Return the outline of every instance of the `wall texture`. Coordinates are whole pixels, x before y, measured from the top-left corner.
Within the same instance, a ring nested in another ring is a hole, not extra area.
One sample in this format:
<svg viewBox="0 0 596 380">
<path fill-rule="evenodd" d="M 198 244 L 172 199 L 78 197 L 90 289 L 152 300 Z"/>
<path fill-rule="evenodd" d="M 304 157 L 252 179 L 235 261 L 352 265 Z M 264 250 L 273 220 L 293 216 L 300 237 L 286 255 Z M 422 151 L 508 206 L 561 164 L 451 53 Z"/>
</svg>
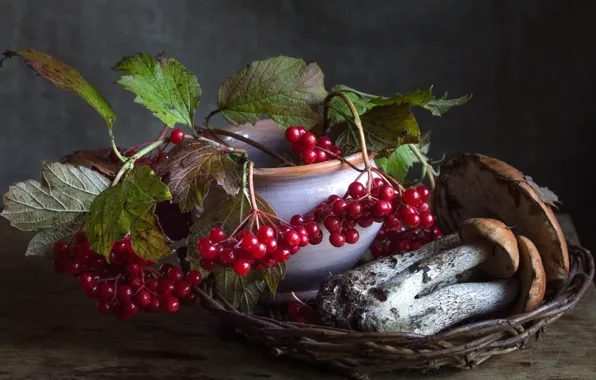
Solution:
<svg viewBox="0 0 596 380">
<path fill-rule="evenodd" d="M 365 1 L 216 0 L 212 1 L 104 0 L 71 1 L 67 0 L 0 0 L 0 49 L 32 47 L 53 54 L 77 68 L 110 101 L 118 116 L 115 130 L 121 146 L 139 142 L 147 132 L 157 133 L 162 125 L 143 108 L 132 103 L 133 95 L 112 83 L 119 77 L 109 69 L 122 57 L 140 51 L 156 54 L 164 50 L 196 73 L 203 88 L 203 98 L 197 114 L 197 121 L 215 106 L 217 88 L 229 75 L 254 60 L 282 54 L 318 62 L 324 71 L 327 88 L 342 82 L 367 92 L 385 95 L 434 85 L 437 92 L 447 91 L 455 97 L 471 92 L 475 97 L 465 106 L 453 110 L 440 118 L 418 112 L 418 119 L 423 129 L 433 131 L 432 155 L 438 156 L 464 150 L 479 152 L 501 158 L 533 177 L 539 184 L 552 188 L 565 201 L 565 211 L 572 212 L 584 244 L 591 246 L 595 241 L 591 231 L 593 185 L 578 185 L 591 174 L 592 132 L 595 122 L 592 97 L 596 86 L 596 1 L 437 0 Z M 36 177 L 41 160 L 55 160 L 75 149 L 104 147 L 108 140 L 101 118 L 81 100 L 46 83 L 13 59 L 0 70 L 0 111 L 2 118 L 0 185 L 3 192 L 15 181 Z"/>
</svg>

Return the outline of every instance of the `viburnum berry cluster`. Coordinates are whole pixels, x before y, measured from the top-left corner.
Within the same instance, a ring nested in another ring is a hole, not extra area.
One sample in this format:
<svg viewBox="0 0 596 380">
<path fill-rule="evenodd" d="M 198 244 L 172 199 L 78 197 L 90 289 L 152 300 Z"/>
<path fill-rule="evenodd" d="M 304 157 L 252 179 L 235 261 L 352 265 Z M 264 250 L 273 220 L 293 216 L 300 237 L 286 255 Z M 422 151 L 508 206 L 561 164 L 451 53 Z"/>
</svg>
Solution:
<svg viewBox="0 0 596 380">
<path fill-rule="evenodd" d="M 213 270 L 218 263 L 227 267 L 231 267 L 239 275 L 247 275 L 252 268 L 259 270 L 266 268 L 271 268 L 278 264 L 286 261 L 303 247 L 309 244 L 319 244 L 322 240 L 322 233 L 318 225 L 314 222 L 307 228 L 303 226 L 293 227 L 288 224 L 275 225 L 271 220 L 271 216 L 257 210 L 257 218 L 262 218 L 269 221 L 271 225 L 260 225 L 255 231 L 250 228 L 233 232 L 231 236 L 227 237 L 224 230 L 220 227 L 213 227 L 208 236 L 200 238 L 196 245 L 201 257 L 200 263 L 201 267 L 207 270 Z"/>
<path fill-rule="evenodd" d="M 300 159 L 303 164 L 310 164 L 322 162 L 344 156 L 343 155 L 343 150 L 338 146 L 334 145 L 332 140 L 327 136 L 322 136 L 318 138 L 313 132 L 307 132 L 305 128 L 301 126 L 292 126 L 285 130 L 285 139 L 291 143 L 291 149 L 293 152 L 300 153 Z"/>
<path fill-rule="evenodd" d="M 193 305 L 196 301 L 196 296 L 191 287 L 201 285 L 202 275 L 198 270 L 191 270 L 185 275 L 181 269 L 166 263 L 157 270 L 152 267 L 155 262 L 140 258 L 134 251 L 129 237 L 114 243 L 108 259 L 93 251 L 84 232 L 78 232 L 71 243 L 60 239 L 54 246 L 54 270 L 58 273 L 67 273 L 78 278 L 78 282 L 88 298 L 97 299 L 97 310 L 101 315 L 115 314 L 119 320 L 127 320 L 138 312 L 158 312 L 162 310 L 171 313 L 176 312 L 181 305 Z"/>
</svg>

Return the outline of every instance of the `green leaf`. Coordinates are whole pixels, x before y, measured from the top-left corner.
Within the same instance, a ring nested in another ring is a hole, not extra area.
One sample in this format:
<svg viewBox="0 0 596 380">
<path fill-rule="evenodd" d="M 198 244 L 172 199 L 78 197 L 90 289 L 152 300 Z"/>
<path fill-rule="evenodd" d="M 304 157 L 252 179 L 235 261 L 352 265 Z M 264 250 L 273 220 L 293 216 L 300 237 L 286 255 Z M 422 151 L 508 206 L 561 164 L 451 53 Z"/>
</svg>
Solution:
<svg viewBox="0 0 596 380">
<path fill-rule="evenodd" d="M 447 99 L 447 93 L 444 94 L 442 98 L 436 99 L 432 92 L 433 87 L 431 86 L 426 90 L 422 91 L 418 89 L 411 93 L 403 95 L 398 93 L 394 96 L 390 98 L 378 97 L 369 101 L 372 103 L 378 105 L 405 104 L 409 104 L 422 107 L 430 111 L 434 116 L 441 116 L 452 107 L 465 104 L 473 96 L 469 95 L 465 95 L 459 98 Z"/>
<path fill-rule="evenodd" d="M 352 102 L 359 115 L 361 115 L 376 105 L 370 101 L 380 98 L 377 96 L 363 93 L 344 85 L 336 85 L 331 90 L 331 92 L 336 91 L 342 91 Z M 336 96 L 331 99 L 329 106 L 329 120 L 334 124 L 349 120 L 353 120 L 353 116 L 350 111 L 349 107 L 344 100 Z M 346 116 L 350 116 L 347 119 Z"/>
<path fill-rule="evenodd" d="M 235 125 L 247 123 L 255 124 L 262 115 L 267 115 L 277 123 L 282 130 L 294 125 L 300 125 L 309 130 L 322 121 L 322 117 L 317 109 L 324 99 L 327 93 L 324 87 L 324 75 L 316 63 L 306 64 L 303 60 L 284 56 L 278 56 L 260 61 L 255 61 L 229 78 L 220 86 L 218 94 L 218 106 L 226 120 Z"/>
<path fill-rule="evenodd" d="M 214 272 L 216 290 L 232 305 L 243 313 L 252 314 L 255 306 L 258 302 L 260 296 L 265 289 L 267 285 L 266 281 L 263 277 L 263 273 L 259 271 L 253 270 L 244 276 L 237 275 L 232 268 L 222 266 L 218 265 Z"/>
<path fill-rule="evenodd" d="M 280 281 L 284 279 L 286 275 L 286 266 L 285 262 L 282 262 L 271 268 L 267 268 L 263 270 L 263 276 L 271 293 L 274 295 L 276 294 L 277 287 Z"/>
<path fill-rule="evenodd" d="M 59 226 L 55 228 L 48 228 L 40 230 L 32 239 L 29 243 L 26 252 L 26 256 L 35 256 L 52 257 L 53 253 L 54 243 L 59 240 L 63 240 L 70 241 L 76 233 L 84 229 L 84 216 L 80 216 L 70 222 Z"/>
<path fill-rule="evenodd" d="M 4 52 L 4 57 L 0 62 L 0 66 L 5 58 L 19 56 L 25 59 L 25 63 L 42 77 L 58 87 L 72 92 L 84 99 L 88 103 L 102 116 L 111 132 L 116 117 L 111 107 L 99 92 L 88 83 L 76 69 L 61 62 L 54 57 L 32 49 L 24 49 L 16 52 L 12 51 L 8 51 Z"/>
<path fill-rule="evenodd" d="M 155 261 L 171 253 L 171 249 L 166 246 L 166 238 L 156 225 L 156 218 L 154 214 L 156 203 L 171 199 L 170 191 L 153 172 L 148 166 L 140 166 L 131 170 L 122 182 L 102 192 L 94 201 L 90 208 L 86 222 L 87 235 L 91 246 L 97 252 L 109 258 L 112 242 L 121 240 L 130 233 L 133 248 L 139 257 Z"/>
<path fill-rule="evenodd" d="M 411 156 L 411 150 L 409 144 L 399 146 L 388 158 L 381 157 L 375 161 L 377 165 L 380 169 L 399 181 L 403 182 L 410 168 L 413 166 L 414 162 Z"/>
<path fill-rule="evenodd" d="M 223 190 L 210 192 L 208 200 L 205 204 L 205 208 L 191 228 L 188 238 L 188 258 L 191 263 L 200 261 L 200 256 L 196 244 L 201 237 L 208 236 L 213 226 L 219 226 L 223 228 L 229 236 L 241 221 L 252 212 L 248 195 L 240 192 L 236 195 L 231 197 Z M 272 208 L 259 194 L 255 194 L 256 201 L 259 209 L 264 212 L 272 215 L 276 215 Z"/>
<path fill-rule="evenodd" d="M 235 195 L 239 192 L 241 185 L 241 177 L 239 173 L 243 168 L 230 160 L 227 153 L 220 151 L 215 147 L 200 140 L 187 139 L 175 147 L 168 153 L 168 157 L 158 164 L 156 171 L 168 185 L 176 202 L 180 205 L 182 212 L 192 211 L 197 205 L 202 207 L 204 198 L 207 194 L 212 181 L 216 181 L 228 194 Z"/>
<path fill-rule="evenodd" d="M 60 159 L 60 163 L 66 163 L 78 165 L 91 165 L 107 176 L 114 177 L 119 171 L 123 164 L 121 161 L 115 162 L 111 160 L 110 156 L 112 149 L 107 147 L 106 149 L 90 150 L 79 150 L 65 156 Z"/>
<path fill-rule="evenodd" d="M 29 231 L 47 228 L 55 228 L 73 221 L 84 213 L 88 211 L 94 199 L 110 185 L 109 179 L 85 167 L 79 167 L 68 164 L 43 162 L 41 170 L 42 181 L 29 180 L 12 185 L 4 196 L 4 209 L 1 215 L 10 221 L 13 226 L 22 230 Z"/>
<path fill-rule="evenodd" d="M 120 84 L 126 89 L 136 94 L 135 102 L 142 104 L 152 111 L 154 115 L 167 125 L 173 126 L 177 123 L 185 124 L 191 128 L 194 126 L 194 114 L 200 100 L 202 91 L 195 76 L 176 60 L 162 53 L 155 57 L 145 53 L 139 53 L 134 56 L 125 57 L 114 66 L 113 70 L 129 73 L 116 82 Z"/>
<path fill-rule="evenodd" d="M 375 106 L 361 116 L 361 121 L 368 150 L 379 153 L 382 156 L 386 155 L 388 151 L 392 151 L 397 146 L 404 144 L 417 143 L 420 139 L 420 131 L 416 120 L 411 112 L 409 104 L 393 104 L 384 106 Z M 343 122 L 344 132 L 336 139 L 336 145 L 340 146 L 346 154 L 354 153 L 360 150 L 360 141 L 358 129 L 353 122 Z"/>
</svg>

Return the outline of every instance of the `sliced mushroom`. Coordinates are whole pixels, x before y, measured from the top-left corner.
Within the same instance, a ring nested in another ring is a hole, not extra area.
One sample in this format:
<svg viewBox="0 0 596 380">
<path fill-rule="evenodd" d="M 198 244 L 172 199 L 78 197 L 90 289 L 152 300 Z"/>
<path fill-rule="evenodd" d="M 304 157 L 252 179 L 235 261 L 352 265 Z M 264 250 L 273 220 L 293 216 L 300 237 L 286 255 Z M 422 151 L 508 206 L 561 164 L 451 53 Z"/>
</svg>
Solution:
<svg viewBox="0 0 596 380">
<path fill-rule="evenodd" d="M 535 245 L 540 253 L 545 270 L 548 288 L 554 293 L 566 280 L 569 272 L 569 261 L 567 245 L 559 224 L 549 206 L 542 201 L 537 193 L 525 180 L 525 175 L 516 169 L 499 160 L 479 154 L 462 153 L 451 157 L 443 163 L 434 194 L 433 206 L 438 226 L 447 234 L 456 231 L 461 222 L 470 218 L 492 218 L 500 220 L 509 226 L 516 235 L 527 236 Z"/>
<path fill-rule="evenodd" d="M 513 312 L 514 314 L 533 311 L 541 305 L 545 295 L 546 285 L 546 277 L 541 257 L 534 243 L 529 239 L 524 236 L 519 235 L 517 238 L 520 257 L 520 263 L 518 272 L 520 281 L 520 296 Z"/>
<path fill-rule="evenodd" d="M 416 262 L 379 285 L 374 279 L 365 284 L 361 281 L 351 281 L 364 277 L 360 267 L 345 274 L 332 276 L 322 284 L 317 297 L 317 308 L 325 322 L 336 325 L 345 325 L 367 331 L 402 331 L 428 334 L 438 331 L 469 317 L 496 311 L 518 299 L 518 279 L 513 277 L 519 265 L 519 255 L 517 241 L 514 234 L 501 221 L 490 219 L 469 219 L 460 226 L 460 245 Z M 489 275 L 500 278 L 511 278 L 507 281 L 475 283 L 461 283 L 445 286 L 433 292 L 428 291 L 478 267 Z"/>
</svg>

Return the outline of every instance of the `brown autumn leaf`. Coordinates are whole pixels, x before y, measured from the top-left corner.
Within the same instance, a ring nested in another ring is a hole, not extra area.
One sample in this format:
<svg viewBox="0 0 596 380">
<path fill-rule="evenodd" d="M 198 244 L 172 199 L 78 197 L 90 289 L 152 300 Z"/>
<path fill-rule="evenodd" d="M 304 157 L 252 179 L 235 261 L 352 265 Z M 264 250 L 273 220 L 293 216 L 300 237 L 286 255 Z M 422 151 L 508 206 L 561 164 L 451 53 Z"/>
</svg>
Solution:
<svg viewBox="0 0 596 380">
<path fill-rule="evenodd" d="M 156 168 L 156 173 L 161 176 L 171 190 L 174 199 L 180 206 L 182 212 L 191 211 L 196 206 L 202 207 L 203 200 L 209 190 L 211 182 L 215 180 L 227 194 L 235 195 L 239 192 L 241 185 L 240 167 L 229 158 L 226 152 L 219 150 L 212 145 L 196 139 L 187 139 L 168 152 L 168 157 L 159 163 Z"/>
<path fill-rule="evenodd" d="M 82 150 L 76 151 L 61 158 L 60 162 L 81 165 L 90 165 L 98 169 L 102 173 L 111 177 L 115 176 L 122 166 L 122 162 L 113 162 L 110 157 L 111 148 L 105 148 L 107 149 L 89 150 Z"/>
</svg>

